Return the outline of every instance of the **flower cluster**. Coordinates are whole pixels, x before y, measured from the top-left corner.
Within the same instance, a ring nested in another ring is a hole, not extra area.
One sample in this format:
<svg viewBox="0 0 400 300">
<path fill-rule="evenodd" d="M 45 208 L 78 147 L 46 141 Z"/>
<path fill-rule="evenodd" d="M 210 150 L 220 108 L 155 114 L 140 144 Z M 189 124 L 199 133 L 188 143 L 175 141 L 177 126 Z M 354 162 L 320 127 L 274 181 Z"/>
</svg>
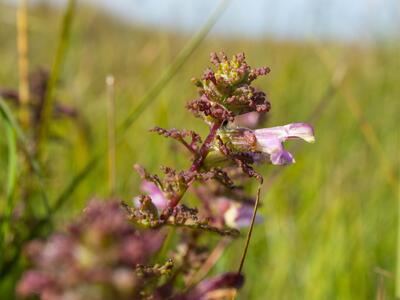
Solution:
<svg viewBox="0 0 400 300">
<path fill-rule="evenodd" d="M 164 241 L 164 231 L 156 230 L 141 230 L 130 223 L 130 214 L 125 211 L 119 201 L 112 200 L 106 201 L 93 200 L 89 204 L 80 218 L 69 226 L 66 232 L 52 234 L 45 242 L 39 241 L 33 241 L 26 249 L 27 254 L 34 264 L 33 268 L 25 272 L 17 287 L 18 294 L 23 297 L 37 294 L 41 299 L 48 300 L 68 299 L 73 300 L 96 299 L 150 299 L 159 300 L 168 298 L 174 300 L 205 299 L 211 293 L 224 288 L 232 288 L 239 287 L 243 282 L 243 277 L 239 274 L 226 274 L 199 282 L 184 291 L 174 288 L 173 284 L 177 274 L 181 273 L 187 278 L 193 275 L 194 266 L 200 267 L 207 257 L 208 249 L 196 242 L 197 235 L 184 235 L 172 259 L 167 259 L 161 264 L 157 263 L 151 264 Z"/>
<path fill-rule="evenodd" d="M 256 129 L 271 107 L 264 92 L 252 86 L 254 80 L 270 72 L 269 68 L 251 68 L 245 60 L 244 54 L 238 54 L 229 59 L 223 52 L 219 56 L 213 52 L 210 57 L 215 70 L 207 69 L 201 78 L 193 80 L 199 91 L 199 97 L 189 102 L 186 107 L 196 116 L 202 118 L 209 127 L 208 135 L 203 138 L 194 131 L 155 127 L 151 131 L 181 143 L 190 156 L 190 166 L 185 170 L 176 170 L 170 167 L 161 167 L 162 176 L 152 174 L 138 164 L 133 167 L 142 179 L 142 194 L 133 198 L 132 203 L 123 202 L 91 203 L 85 212 L 82 220 L 71 227 L 67 234 L 53 236 L 45 243 L 37 244 L 29 251 L 37 268 L 25 274 L 19 286 L 20 295 L 39 293 L 43 299 L 171 299 L 222 299 L 233 296 L 245 280 L 241 271 L 246 251 L 244 251 L 238 272 L 229 272 L 210 279 L 203 279 L 201 269 L 208 264 L 212 246 L 208 234 L 223 236 L 228 240 L 239 237 L 241 229 L 262 221 L 262 217 L 256 213 L 259 197 L 247 196 L 245 186 L 253 177 L 262 183 L 263 178 L 254 168 L 260 164 L 269 162 L 274 165 L 294 164 L 293 154 L 284 149 L 283 143 L 290 139 L 301 139 L 307 142 L 314 142 L 313 127 L 304 123 L 295 123 L 276 127 Z M 195 208 L 181 202 L 187 192 L 193 193 L 201 204 Z M 176 245 L 170 245 L 171 237 L 164 243 L 165 227 L 176 227 L 178 236 L 174 238 Z M 155 256 L 162 244 L 163 251 Z"/>
<path fill-rule="evenodd" d="M 146 265 L 154 253 L 159 250 L 164 238 L 164 232 L 142 231 L 136 229 L 128 222 L 126 214 L 118 201 L 99 201 L 93 200 L 88 205 L 81 218 L 71 225 L 66 232 L 52 234 L 46 242 L 34 241 L 27 247 L 27 254 L 34 263 L 34 268 L 26 272 L 22 278 L 17 288 L 18 293 L 22 296 L 37 294 L 43 299 L 49 300 L 64 299 L 78 300 L 89 299 L 135 299 L 139 297 L 139 293 L 147 283 L 143 278 L 158 277 L 169 273 L 173 264 L 167 260 L 163 266 L 155 265 Z"/>
<path fill-rule="evenodd" d="M 209 228 L 225 228 L 240 229 L 249 226 L 251 221 L 255 199 L 246 195 L 242 189 L 238 188 L 230 189 L 214 181 L 205 186 L 196 186 L 191 189 L 202 202 L 202 210 L 203 220 L 208 220 Z M 142 191 L 149 197 L 135 197 L 134 202 L 136 207 L 140 208 L 144 199 L 150 199 L 154 205 L 157 212 L 162 212 L 168 205 L 168 200 L 160 189 L 154 183 L 144 180 L 141 186 Z M 213 230 L 221 234 L 228 232 L 235 236 L 236 231 L 223 231 L 216 229 Z M 262 217 L 257 214 L 256 222 L 262 222 Z"/>
<path fill-rule="evenodd" d="M 235 116 L 255 111 L 259 113 L 266 112 L 270 110 L 270 104 L 266 98 L 266 94 L 250 85 L 256 78 L 267 74 L 270 70 L 264 67 L 252 69 L 247 64 L 243 53 L 235 55 L 230 60 L 223 52 L 220 57 L 215 53 L 211 53 L 211 61 L 217 70 L 206 69 L 201 79 L 192 79 L 199 90 L 200 97 L 188 103 L 187 108 L 196 115 L 204 117 L 207 121 L 212 122 L 217 120 L 222 122 L 227 120 L 233 121 Z"/>
</svg>

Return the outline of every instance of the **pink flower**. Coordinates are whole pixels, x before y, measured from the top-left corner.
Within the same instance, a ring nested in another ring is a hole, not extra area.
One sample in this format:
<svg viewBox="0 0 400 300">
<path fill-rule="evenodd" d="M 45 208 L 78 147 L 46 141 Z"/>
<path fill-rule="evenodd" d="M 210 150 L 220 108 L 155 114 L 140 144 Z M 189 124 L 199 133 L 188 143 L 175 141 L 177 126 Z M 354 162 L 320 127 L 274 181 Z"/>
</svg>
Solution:
<svg viewBox="0 0 400 300">
<path fill-rule="evenodd" d="M 141 190 L 149 195 L 151 199 L 153 204 L 157 207 L 158 211 L 162 211 L 164 209 L 168 206 L 168 200 L 158 186 L 152 182 L 144 180 L 141 185 Z"/>
<path fill-rule="evenodd" d="M 253 131 L 257 141 L 256 149 L 260 151 L 269 154 L 272 164 L 277 165 L 281 165 L 294 163 L 295 161 L 291 153 L 283 149 L 283 142 L 289 139 L 293 139 L 298 138 L 302 139 L 307 142 L 311 143 L 315 141 L 313 126 L 305 123 L 293 123 L 287 125 L 268 128 L 258 129 Z"/>
<path fill-rule="evenodd" d="M 223 215 L 224 222 L 227 226 L 238 229 L 244 228 L 250 226 L 253 214 L 254 204 L 252 203 L 235 201 L 224 196 L 219 196 L 221 197 L 216 198 L 217 206 L 219 210 Z M 258 213 L 256 216 L 255 223 L 260 223 L 264 220 Z"/>
<path fill-rule="evenodd" d="M 251 225 L 252 215 L 253 217 L 253 211 L 254 207 L 247 203 L 242 203 L 232 202 L 229 208 L 224 214 L 224 218 L 225 224 L 230 227 L 238 229 L 247 227 Z M 255 223 L 260 223 L 264 220 L 258 213 L 256 216 Z"/>
<path fill-rule="evenodd" d="M 310 143 L 315 141 L 313 126 L 306 123 L 293 123 L 287 125 L 268 128 L 257 129 L 253 130 L 246 128 L 239 127 L 233 128 L 221 128 L 219 131 L 219 135 L 224 143 L 228 144 L 233 152 L 244 152 L 252 158 L 254 163 L 262 163 L 269 159 L 275 165 L 282 165 L 294 163 L 295 161 L 291 153 L 284 149 L 283 144 L 286 140 L 298 138 Z M 215 157 L 213 160 L 208 160 L 209 164 L 219 162 Z"/>
<path fill-rule="evenodd" d="M 51 277 L 40 271 L 28 270 L 30 271 L 25 272 L 17 286 L 17 290 L 18 294 L 25 297 L 26 296 L 34 294 L 41 294 L 42 291 L 46 289 L 51 289 L 55 288 L 54 280 L 51 279 Z"/>
</svg>

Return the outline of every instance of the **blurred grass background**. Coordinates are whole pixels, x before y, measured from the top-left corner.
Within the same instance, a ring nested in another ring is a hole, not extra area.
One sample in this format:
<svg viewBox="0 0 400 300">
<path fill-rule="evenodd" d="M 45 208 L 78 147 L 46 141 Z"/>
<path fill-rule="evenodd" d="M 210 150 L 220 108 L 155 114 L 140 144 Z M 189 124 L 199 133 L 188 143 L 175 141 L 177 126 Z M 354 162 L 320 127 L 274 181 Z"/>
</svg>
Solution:
<svg viewBox="0 0 400 300">
<path fill-rule="evenodd" d="M 310 120 L 315 127 L 317 143 L 310 145 L 302 144 L 295 149 L 296 164 L 276 171 L 277 167 L 263 166 L 259 169 L 266 179 L 261 210 L 266 222 L 256 227 L 245 267 L 246 284 L 239 299 L 394 299 L 398 210 L 399 125 L 400 67 L 399 42 L 386 40 L 362 45 L 317 41 L 312 38 L 302 42 L 244 39 L 226 39 L 213 36 L 205 40 L 166 86 L 151 106 L 129 130 L 117 148 L 117 195 L 128 201 L 138 193 L 139 178 L 132 170 L 132 165 L 137 162 L 147 167 L 149 171 L 158 172 L 160 164 L 184 168 L 188 165 L 172 143 L 147 131 L 154 126 L 194 129 L 204 133 L 204 125 L 185 111 L 185 103 L 196 96 L 195 88 L 190 82 L 191 77 L 201 75 L 208 63 L 209 52 L 222 50 L 230 55 L 244 51 L 251 66 L 270 66 L 272 73 L 255 84 L 268 92 L 272 105 L 266 127 Z M 52 200 L 98 150 L 107 146 L 107 92 L 104 79 L 111 73 L 115 78 L 115 91 L 117 124 L 127 116 L 170 64 L 188 40 L 188 36 L 130 26 L 87 7 L 78 9 L 72 29 L 70 44 L 55 97 L 61 101 L 77 108 L 90 126 L 87 138 L 82 138 L 82 132 L 73 122 L 66 120 L 51 124 L 51 135 L 63 138 L 49 141 L 46 162 L 46 192 Z M 31 70 L 41 67 L 50 68 L 56 46 L 62 12 L 41 6 L 29 11 L 29 57 Z M 0 87 L 18 87 L 18 63 L 14 14 L 16 10 L 0 4 Z M 84 181 L 55 217 L 58 225 L 78 213 L 90 197 L 108 197 L 107 160 L 106 157 Z M 237 265 L 243 240 L 233 242 L 213 271 L 226 271 Z M 1 138 L 0 181 L 6 183 L 7 155 L 6 140 Z M 0 299 L 10 293 L 10 283 L 0 285 Z M 20 265 L 16 265 L 14 276 L 18 276 Z M 5 195 L 5 184 L 0 192 Z M 19 177 L 18 185 L 25 180 Z"/>
</svg>

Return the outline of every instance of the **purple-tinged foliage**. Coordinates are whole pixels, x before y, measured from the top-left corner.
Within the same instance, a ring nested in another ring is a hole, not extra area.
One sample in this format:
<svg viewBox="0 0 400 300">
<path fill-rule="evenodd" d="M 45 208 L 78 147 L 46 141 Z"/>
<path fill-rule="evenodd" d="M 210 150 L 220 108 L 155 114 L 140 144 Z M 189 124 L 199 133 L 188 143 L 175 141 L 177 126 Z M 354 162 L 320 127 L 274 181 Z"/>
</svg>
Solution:
<svg viewBox="0 0 400 300">
<path fill-rule="evenodd" d="M 201 144 L 201 137 L 196 132 L 189 130 L 182 130 L 172 129 L 168 130 L 158 127 L 154 127 L 151 131 L 159 134 L 165 137 L 169 137 L 174 139 L 178 141 L 184 145 L 190 152 L 195 153 L 199 148 L 199 144 Z M 189 142 L 185 139 L 190 136 L 190 142 Z"/>
</svg>

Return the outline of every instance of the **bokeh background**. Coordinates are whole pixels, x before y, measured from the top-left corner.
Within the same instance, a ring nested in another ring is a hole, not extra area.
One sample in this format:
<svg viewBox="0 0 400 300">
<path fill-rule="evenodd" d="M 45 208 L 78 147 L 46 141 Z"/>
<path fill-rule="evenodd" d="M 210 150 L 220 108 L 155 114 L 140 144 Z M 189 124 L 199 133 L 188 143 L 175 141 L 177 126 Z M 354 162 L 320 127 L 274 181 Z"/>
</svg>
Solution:
<svg viewBox="0 0 400 300">
<path fill-rule="evenodd" d="M 246 283 L 239 299 L 394 299 L 396 286 L 396 262 L 399 210 L 399 191 L 400 37 L 400 4 L 397 0 L 262 1 L 231 0 L 221 6 L 217 1 L 155 0 L 79 1 L 73 16 L 70 36 L 55 96 L 60 101 L 76 108 L 81 116 L 81 121 L 62 120 L 51 124 L 52 139 L 48 143 L 46 190 L 50 199 L 55 199 L 68 183 L 99 150 L 107 147 L 107 93 L 105 79 L 108 74 L 114 75 L 117 124 L 121 124 L 131 112 L 147 104 L 126 132 L 120 134 L 117 149 L 117 196 L 127 201 L 138 193 L 139 179 L 131 168 L 137 162 L 158 173 L 160 165 L 173 165 L 184 169 L 188 164 L 173 143 L 147 132 L 154 126 L 195 129 L 204 134 L 206 127 L 184 110 L 185 103 L 196 96 L 196 91 L 189 78 L 200 75 L 209 64 L 209 52 L 223 50 L 229 55 L 244 51 L 251 66 L 270 66 L 272 73 L 255 84 L 267 92 L 273 105 L 264 126 L 272 126 L 301 121 L 311 122 L 315 126 L 316 143 L 311 145 L 292 142 L 287 146 L 294 151 L 297 163 L 289 167 L 262 166 L 259 170 L 265 178 L 260 211 L 265 221 L 256 227 L 245 267 Z M 29 66 L 32 71 L 39 68 L 50 69 L 54 58 L 66 1 L 29 1 Z M 0 87 L 18 87 L 18 60 L 16 42 L 16 1 L 0 1 Z M 104 198 L 109 195 L 107 157 L 103 158 L 56 213 L 57 224 L 61 224 L 81 211 L 88 199 L 94 196 Z M 231 245 L 212 271 L 216 273 L 232 269 L 238 261 L 243 240 L 238 240 Z M 7 148 L 5 138 L 0 138 L 0 182 L 6 182 Z M 13 278 L 6 278 L 1 285 L 0 299 L 12 290 Z M 22 263 L 17 263 L 13 277 L 17 279 Z M 204 38 L 200 34 L 211 28 Z"/>
</svg>

